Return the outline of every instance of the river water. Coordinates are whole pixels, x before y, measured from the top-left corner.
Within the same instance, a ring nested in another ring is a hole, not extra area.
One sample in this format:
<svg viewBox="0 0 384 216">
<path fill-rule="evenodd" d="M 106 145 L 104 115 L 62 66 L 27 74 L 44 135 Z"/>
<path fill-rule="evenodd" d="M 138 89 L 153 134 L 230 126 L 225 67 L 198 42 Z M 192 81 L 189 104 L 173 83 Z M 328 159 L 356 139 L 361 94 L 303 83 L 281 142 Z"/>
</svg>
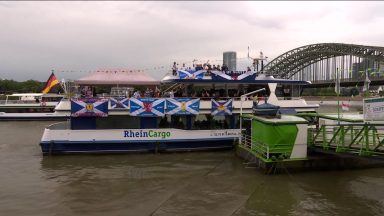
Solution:
<svg viewBox="0 0 384 216">
<path fill-rule="evenodd" d="M 384 169 L 373 169 L 298 173 L 267 176 L 253 168 L 248 168 L 232 151 L 195 153 L 106 155 L 86 155 L 43 157 L 38 144 L 45 126 L 53 122 L 0 122 L 0 215 L 175 215 L 335 215 L 384 215 Z"/>
</svg>

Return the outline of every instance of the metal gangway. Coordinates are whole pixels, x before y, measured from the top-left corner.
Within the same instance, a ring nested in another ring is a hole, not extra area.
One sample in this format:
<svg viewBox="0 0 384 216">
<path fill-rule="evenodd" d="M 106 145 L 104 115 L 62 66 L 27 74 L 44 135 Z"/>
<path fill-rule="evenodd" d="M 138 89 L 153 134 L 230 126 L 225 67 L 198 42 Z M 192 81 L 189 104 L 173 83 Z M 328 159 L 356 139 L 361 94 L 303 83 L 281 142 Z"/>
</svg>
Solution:
<svg viewBox="0 0 384 216">
<path fill-rule="evenodd" d="M 350 153 L 357 154 L 361 156 L 365 156 L 384 155 L 384 124 L 370 123 L 353 123 L 349 124 L 334 124 L 322 125 L 317 128 L 308 128 L 308 147 L 314 147 L 321 148 L 324 150 L 332 150 L 338 153 Z"/>
</svg>

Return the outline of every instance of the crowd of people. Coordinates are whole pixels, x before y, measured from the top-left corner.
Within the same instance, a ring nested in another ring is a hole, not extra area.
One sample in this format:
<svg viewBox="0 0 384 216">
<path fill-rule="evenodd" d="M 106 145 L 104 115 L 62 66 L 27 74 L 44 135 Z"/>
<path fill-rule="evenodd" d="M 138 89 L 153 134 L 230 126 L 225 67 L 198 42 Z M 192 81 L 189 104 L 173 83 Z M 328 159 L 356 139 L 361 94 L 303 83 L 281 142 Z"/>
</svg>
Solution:
<svg viewBox="0 0 384 216">
<path fill-rule="evenodd" d="M 146 88 L 146 89 L 143 94 L 140 90 L 136 90 L 133 94 L 132 97 L 137 98 L 145 97 L 146 98 L 157 98 L 161 97 L 161 93 L 159 89 L 156 87 L 154 91 L 152 88 Z"/>
<path fill-rule="evenodd" d="M 206 100 L 224 98 L 239 98 L 239 97 L 247 92 L 255 90 L 256 89 L 244 89 L 240 88 L 236 89 L 228 89 L 228 94 L 226 90 L 222 88 L 218 89 L 210 88 L 212 89 L 204 88 L 195 88 L 191 85 L 180 85 L 179 87 L 162 95 L 164 97 L 180 97 L 201 98 L 201 100 Z M 260 94 L 259 97 L 262 97 L 265 96 Z"/>
<path fill-rule="evenodd" d="M 201 70 L 205 70 L 207 71 L 207 75 L 211 76 L 211 71 L 221 71 L 226 74 L 232 76 L 237 76 L 247 72 L 251 71 L 251 68 L 249 67 L 248 66 L 246 71 L 237 71 L 229 70 L 228 66 L 224 64 L 222 66 L 218 65 L 212 65 L 208 63 L 203 63 L 205 64 L 197 64 L 194 68 L 196 71 Z M 172 74 L 175 76 L 177 76 L 177 71 L 179 70 L 178 65 L 176 62 L 174 62 L 172 68 Z M 183 66 L 179 69 L 184 70 L 192 70 L 192 68 L 190 67 L 186 67 L 184 63 Z"/>
<path fill-rule="evenodd" d="M 254 88 L 241 88 L 243 87 L 226 89 L 222 88 L 215 88 L 197 87 L 191 84 L 181 84 L 175 88 L 162 92 L 157 86 L 152 88 L 148 87 L 144 90 L 136 89 L 129 91 L 127 91 L 125 96 L 123 97 L 144 98 L 199 98 L 202 100 L 220 99 L 231 98 L 238 98 L 242 95 L 248 92 L 255 90 Z M 90 98 L 96 96 L 96 95 L 91 94 L 95 92 L 88 86 L 86 86 L 81 89 L 81 98 Z M 122 97 L 124 95 L 118 95 L 118 97 Z M 259 97 L 263 97 L 265 95 L 259 95 Z M 117 97 L 114 94 L 110 96 Z"/>
<path fill-rule="evenodd" d="M 191 123 L 188 128 L 187 120 L 188 121 L 186 116 L 180 116 L 174 115 L 169 118 L 170 117 L 163 117 L 159 122 L 159 128 L 166 128 L 189 129 L 201 129 L 199 130 L 206 129 L 229 129 L 230 127 L 230 118 L 232 117 L 226 116 L 213 116 L 210 114 L 200 114 L 199 117 L 193 116 L 192 119 Z"/>
</svg>

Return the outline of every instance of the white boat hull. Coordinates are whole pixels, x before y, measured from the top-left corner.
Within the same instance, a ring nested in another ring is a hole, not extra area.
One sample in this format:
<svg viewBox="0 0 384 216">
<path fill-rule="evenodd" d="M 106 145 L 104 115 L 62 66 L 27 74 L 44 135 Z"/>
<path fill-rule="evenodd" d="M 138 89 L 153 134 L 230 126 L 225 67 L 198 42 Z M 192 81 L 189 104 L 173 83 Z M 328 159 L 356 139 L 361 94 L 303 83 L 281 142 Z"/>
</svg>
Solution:
<svg viewBox="0 0 384 216">
<path fill-rule="evenodd" d="M 170 129 L 119 129 L 93 130 L 45 129 L 40 145 L 42 149 L 43 154 L 87 153 L 109 153 L 113 152 L 117 153 L 132 152 L 182 151 L 221 149 L 228 149 L 233 148 L 235 141 L 239 138 L 240 129 L 208 130 L 192 130 Z"/>
</svg>

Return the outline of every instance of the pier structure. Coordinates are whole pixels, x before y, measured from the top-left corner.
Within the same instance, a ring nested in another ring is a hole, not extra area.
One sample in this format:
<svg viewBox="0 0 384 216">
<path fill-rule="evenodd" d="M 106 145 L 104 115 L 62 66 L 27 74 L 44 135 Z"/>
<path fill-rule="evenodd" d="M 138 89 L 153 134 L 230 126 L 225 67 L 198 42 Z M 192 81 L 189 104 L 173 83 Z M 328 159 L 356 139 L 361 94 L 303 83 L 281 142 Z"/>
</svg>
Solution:
<svg viewBox="0 0 384 216">
<path fill-rule="evenodd" d="M 324 150 L 331 150 L 337 153 L 351 153 L 356 154 L 362 156 L 371 156 L 384 155 L 384 124 L 372 123 L 358 123 L 356 124 L 351 124 L 321 125 L 318 129 L 314 128 L 310 128 L 308 131 L 308 143 L 309 147 L 316 148 L 320 148 Z"/>
<path fill-rule="evenodd" d="M 379 167 L 384 167 L 384 123 L 362 122 L 358 119 L 350 119 L 344 118 L 336 120 L 331 116 L 312 114 L 305 114 L 298 116 L 290 116 L 283 115 L 279 118 L 265 118 L 252 115 L 243 115 L 244 128 L 241 133 L 241 137 L 236 148 L 236 154 L 245 160 L 248 167 L 256 167 L 262 170 L 267 174 L 286 172 L 322 170 L 347 169 Z M 315 117 L 322 120 L 320 125 L 309 124 L 308 117 Z M 334 123 L 337 120 L 338 124 Z"/>
</svg>

